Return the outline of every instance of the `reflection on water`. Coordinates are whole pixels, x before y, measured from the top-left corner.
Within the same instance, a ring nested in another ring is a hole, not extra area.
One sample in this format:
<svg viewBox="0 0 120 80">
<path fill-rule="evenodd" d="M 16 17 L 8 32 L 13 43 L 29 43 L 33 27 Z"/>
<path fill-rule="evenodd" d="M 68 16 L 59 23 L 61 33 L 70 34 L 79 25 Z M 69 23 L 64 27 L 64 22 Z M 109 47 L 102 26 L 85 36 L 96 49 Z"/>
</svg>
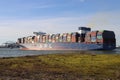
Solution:
<svg viewBox="0 0 120 80">
<path fill-rule="evenodd" d="M 120 54 L 120 49 L 116 49 L 112 51 L 25 51 L 17 49 L 12 49 L 0 48 L 0 57 L 16 57 L 21 56 L 34 55 L 47 54 L 61 53 L 75 53 L 73 52 L 80 53 L 88 53 L 101 54 Z"/>
</svg>

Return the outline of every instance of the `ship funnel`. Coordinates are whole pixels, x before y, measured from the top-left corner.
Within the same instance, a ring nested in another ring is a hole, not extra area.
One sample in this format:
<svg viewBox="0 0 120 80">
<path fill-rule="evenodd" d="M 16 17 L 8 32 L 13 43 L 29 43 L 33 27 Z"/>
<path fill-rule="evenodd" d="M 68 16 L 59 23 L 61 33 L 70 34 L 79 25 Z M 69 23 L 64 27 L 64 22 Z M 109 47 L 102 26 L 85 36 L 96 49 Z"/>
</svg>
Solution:
<svg viewBox="0 0 120 80">
<path fill-rule="evenodd" d="M 79 27 L 78 30 L 79 30 L 78 33 L 81 34 L 86 34 L 86 33 L 91 31 L 91 28 L 85 27 Z"/>
</svg>

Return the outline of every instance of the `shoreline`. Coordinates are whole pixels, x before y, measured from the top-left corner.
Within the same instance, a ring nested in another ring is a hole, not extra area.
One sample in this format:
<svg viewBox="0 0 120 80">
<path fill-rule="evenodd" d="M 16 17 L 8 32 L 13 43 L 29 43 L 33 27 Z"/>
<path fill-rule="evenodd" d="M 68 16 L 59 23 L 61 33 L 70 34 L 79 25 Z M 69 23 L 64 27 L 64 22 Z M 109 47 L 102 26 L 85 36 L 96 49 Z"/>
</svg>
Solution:
<svg viewBox="0 0 120 80">
<path fill-rule="evenodd" d="M 87 80 L 85 79 L 93 80 L 95 79 L 99 80 L 103 79 L 104 80 L 113 79 L 111 80 L 116 80 L 120 78 L 120 55 L 118 54 L 89 54 L 71 53 L 67 53 L 63 54 L 52 54 L 40 55 L 30 56 L 16 57 L 0 58 L 0 79 L 4 80 L 9 79 L 26 80 L 57 80 L 55 79 L 60 80 Z"/>
</svg>

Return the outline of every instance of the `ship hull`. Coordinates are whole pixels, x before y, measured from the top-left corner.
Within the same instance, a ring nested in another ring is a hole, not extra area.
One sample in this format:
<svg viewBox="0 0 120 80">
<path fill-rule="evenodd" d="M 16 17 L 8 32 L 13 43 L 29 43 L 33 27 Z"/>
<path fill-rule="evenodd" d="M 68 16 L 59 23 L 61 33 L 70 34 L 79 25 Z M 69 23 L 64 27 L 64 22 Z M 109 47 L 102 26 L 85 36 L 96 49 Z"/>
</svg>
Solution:
<svg viewBox="0 0 120 80">
<path fill-rule="evenodd" d="M 95 44 L 80 43 L 70 43 L 66 42 L 62 43 L 64 42 L 60 43 L 61 42 L 57 43 L 58 42 L 54 43 L 33 43 L 29 44 L 31 43 L 27 44 L 28 43 L 24 44 L 20 44 L 21 46 L 21 48 L 19 49 L 24 50 L 112 50 L 116 48 L 115 45 L 116 44 L 97 44 L 93 43 Z"/>
</svg>

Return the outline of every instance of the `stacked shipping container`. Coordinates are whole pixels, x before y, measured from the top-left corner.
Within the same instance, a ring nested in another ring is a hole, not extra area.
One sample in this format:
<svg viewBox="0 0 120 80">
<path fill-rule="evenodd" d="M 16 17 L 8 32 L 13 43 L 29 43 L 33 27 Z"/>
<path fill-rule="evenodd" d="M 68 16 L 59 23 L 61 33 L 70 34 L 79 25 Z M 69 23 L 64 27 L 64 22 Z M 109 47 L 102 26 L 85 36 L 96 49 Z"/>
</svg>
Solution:
<svg viewBox="0 0 120 80">
<path fill-rule="evenodd" d="M 86 28 L 82 27 L 78 29 L 81 31 L 79 32 L 66 33 L 60 34 L 48 34 L 38 35 L 34 36 L 24 37 L 20 39 L 19 37 L 18 42 L 21 43 L 41 43 L 54 42 L 52 43 L 57 42 L 79 42 L 82 43 L 80 42 L 93 43 L 100 43 L 104 41 L 101 39 L 99 39 L 103 37 L 99 37 L 104 33 L 99 31 L 94 31 L 90 32 L 91 29 L 90 28 Z"/>
<path fill-rule="evenodd" d="M 89 43 L 100 44 L 104 44 L 102 43 L 108 44 L 115 43 L 116 39 L 115 41 L 115 35 L 113 31 L 109 31 L 109 32 L 105 30 L 103 31 L 96 31 L 88 32 L 85 37 L 85 43 Z M 109 35 L 111 36 L 108 36 Z"/>
<path fill-rule="evenodd" d="M 79 33 L 75 32 L 73 33 L 72 34 L 72 41 L 70 42 L 78 42 L 78 37 L 80 36 Z"/>
<path fill-rule="evenodd" d="M 42 41 L 43 43 L 46 42 L 46 36 L 44 34 L 42 38 L 44 39 Z"/>
<path fill-rule="evenodd" d="M 91 43 L 91 32 L 88 32 L 85 37 L 85 43 Z"/>
<path fill-rule="evenodd" d="M 97 43 L 103 43 L 103 39 L 102 32 L 100 30 L 97 34 Z"/>
<path fill-rule="evenodd" d="M 72 37 L 72 34 L 70 33 L 68 33 L 67 38 L 67 42 L 71 42 L 72 38 L 71 40 Z"/>
<path fill-rule="evenodd" d="M 49 35 L 49 40 L 47 41 L 52 42 L 52 34 Z"/>
<path fill-rule="evenodd" d="M 112 44 L 113 43 L 117 40 L 115 40 L 115 35 L 113 31 L 109 31 L 109 32 L 105 30 L 103 31 L 99 31 L 97 35 L 97 42 L 100 43 Z M 111 36 L 108 36 L 109 35 Z"/>
<path fill-rule="evenodd" d="M 97 43 L 97 35 L 98 31 L 92 31 L 91 34 L 91 43 Z"/>
<path fill-rule="evenodd" d="M 51 36 L 52 40 L 53 43 L 57 41 L 56 40 L 55 34 L 52 34 L 52 38 Z"/>
<path fill-rule="evenodd" d="M 49 34 L 47 34 L 46 37 L 46 42 L 49 42 Z"/>
<path fill-rule="evenodd" d="M 60 34 L 56 34 L 56 42 L 60 42 L 59 41 Z"/>
<path fill-rule="evenodd" d="M 63 42 L 63 34 L 60 34 L 59 38 L 59 42 Z"/>
<path fill-rule="evenodd" d="M 63 33 L 63 42 L 67 42 L 67 33 Z"/>
<path fill-rule="evenodd" d="M 74 33 L 70 33 L 56 34 L 52 34 L 42 35 L 32 36 L 20 38 L 18 40 L 19 43 L 39 43 L 52 42 L 79 42 L 80 40 L 80 34 L 77 32 L 72 32 Z"/>
<path fill-rule="evenodd" d="M 63 48 L 69 49 L 73 49 L 74 46 L 75 47 L 77 48 L 74 48 L 75 50 L 80 49 L 106 49 L 104 50 L 111 49 L 115 49 L 116 42 L 115 37 L 115 35 L 113 31 L 106 31 L 108 30 L 100 31 L 92 31 L 92 33 L 90 28 L 82 27 L 80 27 L 78 32 L 67 33 L 59 34 L 47 34 L 39 32 L 35 33 L 37 35 L 35 36 L 31 36 L 20 38 L 19 38 L 17 42 L 19 43 L 23 43 L 21 45 L 26 46 L 24 47 L 32 49 L 36 49 L 40 48 L 36 46 L 39 46 L 44 50 L 43 48 L 48 49 L 48 48 L 52 50 L 60 48 L 58 49 L 65 49 Z M 35 47 L 34 44 L 30 45 L 32 44 L 28 45 L 30 44 L 28 43 L 35 43 Z M 24 43 L 27 43 L 27 45 L 25 44 Z M 40 44 L 41 43 L 43 44 Z M 46 44 L 47 43 L 49 44 Z"/>
</svg>

